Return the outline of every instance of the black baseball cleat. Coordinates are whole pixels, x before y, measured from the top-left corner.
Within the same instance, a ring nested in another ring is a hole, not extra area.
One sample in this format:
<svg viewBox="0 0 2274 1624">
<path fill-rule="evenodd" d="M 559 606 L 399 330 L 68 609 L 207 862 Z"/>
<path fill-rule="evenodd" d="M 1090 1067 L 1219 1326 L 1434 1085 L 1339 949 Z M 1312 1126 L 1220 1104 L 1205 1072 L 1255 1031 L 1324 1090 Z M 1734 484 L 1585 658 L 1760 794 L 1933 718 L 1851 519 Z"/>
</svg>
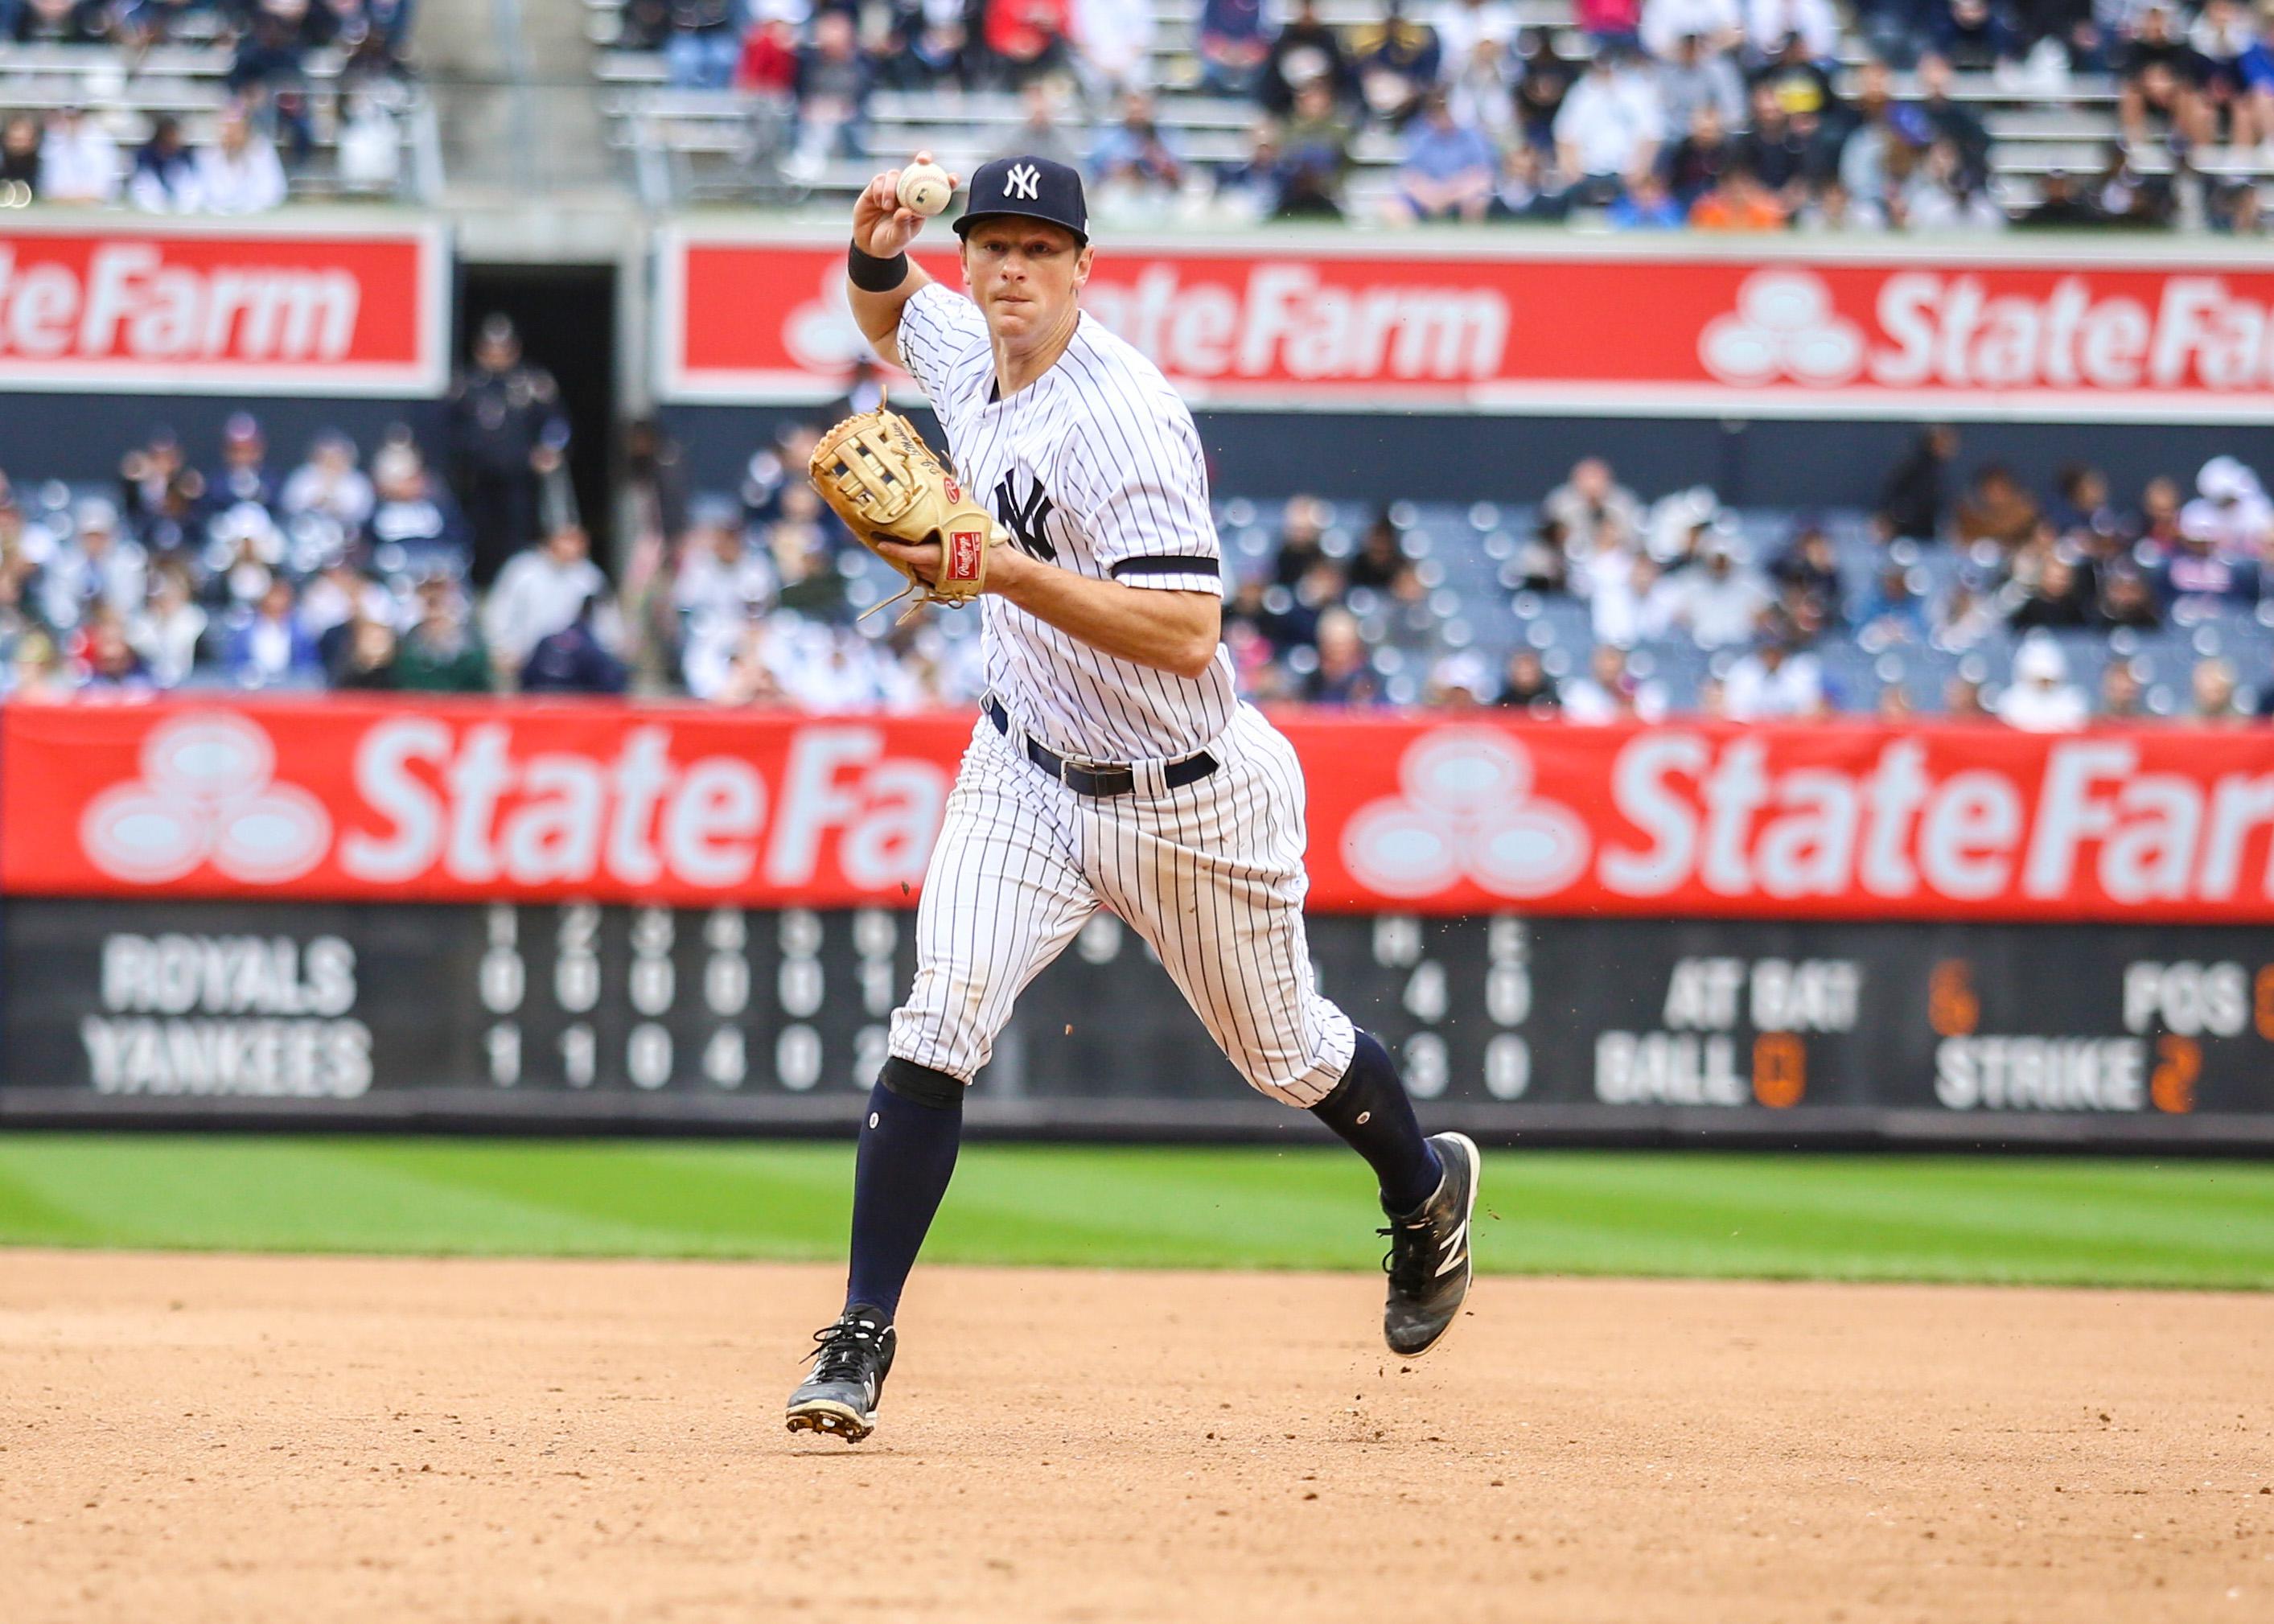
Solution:
<svg viewBox="0 0 2274 1624">
<path fill-rule="evenodd" d="M 1481 1155 L 1472 1141 L 1458 1132 L 1447 1132 L 1428 1139 L 1445 1170 L 1437 1192 L 1415 1212 L 1393 1218 L 1390 1225 L 1377 1232 L 1390 1238 L 1390 1250 L 1382 1261 L 1389 1279 L 1384 1316 L 1385 1338 L 1391 1351 L 1402 1357 L 1418 1357 L 1440 1343 L 1458 1315 L 1472 1282 L 1470 1222 L 1479 1184 Z"/>
<path fill-rule="evenodd" d="M 874 1429 L 881 1391 L 895 1355 L 896 1332 L 878 1309 L 857 1304 L 847 1309 L 838 1320 L 815 1333 L 814 1368 L 790 1397 L 786 1413 L 788 1431 L 808 1430 L 838 1436 L 849 1443 L 863 1440 Z"/>
</svg>

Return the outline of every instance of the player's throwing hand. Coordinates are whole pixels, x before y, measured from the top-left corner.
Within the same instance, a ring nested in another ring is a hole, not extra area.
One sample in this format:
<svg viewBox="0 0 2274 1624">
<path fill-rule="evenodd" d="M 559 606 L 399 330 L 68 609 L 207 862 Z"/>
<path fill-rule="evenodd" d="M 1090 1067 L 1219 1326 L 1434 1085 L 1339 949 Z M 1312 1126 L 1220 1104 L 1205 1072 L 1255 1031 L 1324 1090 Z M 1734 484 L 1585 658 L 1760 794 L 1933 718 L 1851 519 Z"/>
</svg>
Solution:
<svg viewBox="0 0 2274 1624">
<path fill-rule="evenodd" d="M 901 170 L 895 168 L 875 176 L 855 202 L 852 234 L 855 244 L 865 252 L 878 259 L 889 259 L 906 251 L 920 233 L 925 218 L 902 204 L 900 198 Z M 914 162 L 929 163 L 934 161 L 929 150 L 914 154 Z M 950 175 L 951 189 L 960 184 L 960 177 Z"/>
</svg>

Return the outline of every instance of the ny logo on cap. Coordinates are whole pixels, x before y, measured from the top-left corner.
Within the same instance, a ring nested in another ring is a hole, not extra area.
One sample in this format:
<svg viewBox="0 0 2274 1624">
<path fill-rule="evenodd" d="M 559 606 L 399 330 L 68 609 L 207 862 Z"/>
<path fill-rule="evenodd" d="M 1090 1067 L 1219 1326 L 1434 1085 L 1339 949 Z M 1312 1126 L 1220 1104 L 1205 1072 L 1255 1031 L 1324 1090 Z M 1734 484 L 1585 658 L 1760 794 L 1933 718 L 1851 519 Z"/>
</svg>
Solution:
<svg viewBox="0 0 2274 1624">
<path fill-rule="evenodd" d="M 1032 164 L 1023 164 L 1013 168 L 1006 173 L 1005 194 L 1005 198 L 1019 197 L 1030 200 L 1038 199 L 1039 170 Z"/>
</svg>

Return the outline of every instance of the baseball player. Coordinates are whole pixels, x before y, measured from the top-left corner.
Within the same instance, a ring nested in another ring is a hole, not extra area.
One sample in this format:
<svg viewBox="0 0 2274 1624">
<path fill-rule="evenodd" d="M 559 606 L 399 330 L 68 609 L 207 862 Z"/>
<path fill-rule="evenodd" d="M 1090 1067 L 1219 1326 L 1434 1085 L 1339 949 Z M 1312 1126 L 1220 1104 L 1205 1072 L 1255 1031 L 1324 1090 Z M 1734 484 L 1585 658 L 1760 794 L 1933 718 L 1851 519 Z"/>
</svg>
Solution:
<svg viewBox="0 0 2274 1624">
<path fill-rule="evenodd" d="M 936 282 L 907 258 L 922 220 L 898 202 L 899 170 L 877 176 L 855 205 L 848 274 L 851 311 L 878 354 L 915 375 L 937 411 L 964 489 L 990 509 L 1008 538 L 989 551 L 982 604 L 987 694 L 946 808 L 917 914 L 918 966 L 858 1138 L 847 1306 L 817 1337 L 811 1373 L 789 1399 L 787 1425 L 858 1441 L 870 1433 L 896 1347 L 895 1309 L 957 1158 L 963 1098 L 1022 990 L 1100 907 L 1113 912 L 1152 947 L 1213 1038 L 1257 1091 L 1314 1114 L 1372 1165 L 1389 1221 L 1385 1337 L 1401 1357 L 1426 1353 L 1452 1325 L 1472 1279 L 1468 1228 L 1480 1169 L 1477 1147 L 1457 1132 L 1425 1139 L 1388 1052 L 1314 989 L 1304 927 L 1305 784 L 1290 743 L 1238 695 L 1221 635 L 1222 567 L 1199 440 L 1190 413 L 1152 363 L 1077 307 L 1094 260 L 1080 175 L 1062 163 L 1022 156 L 987 162 L 974 175 L 959 232 L 965 292 Z M 941 572 L 941 545 L 877 543 L 878 552 L 929 581 Z"/>
</svg>

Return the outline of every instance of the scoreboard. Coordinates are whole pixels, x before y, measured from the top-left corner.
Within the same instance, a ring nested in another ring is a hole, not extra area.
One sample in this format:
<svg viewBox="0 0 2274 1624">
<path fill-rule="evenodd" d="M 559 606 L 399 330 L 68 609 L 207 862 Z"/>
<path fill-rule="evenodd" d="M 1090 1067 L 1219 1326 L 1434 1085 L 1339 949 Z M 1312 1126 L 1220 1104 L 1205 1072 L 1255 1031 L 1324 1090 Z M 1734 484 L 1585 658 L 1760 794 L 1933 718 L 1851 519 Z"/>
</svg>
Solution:
<svg viewBox="0 0 2274 1624">
<path fill-rule="evenodd" d="M 2240 1147 L 2274 1142 L 2274 934 L 2256 928 L 1706 921 L 1388 914 L 1314 916 L 1309 929 L 1319 985 L 1389 1045 L 1433 1121 L 1502 1138 L 1983 1140 Z M 851 1123 L 885 1054 L 890 1014 L 913 974 L 913 914 L 900 910 L 13 899 L 0 914 L 0 1118 L 734 1125 L 764 1130 Z M 972 1099 L 975 1126 L 1084 1133 L 1214 1134 L 1284 1130 L 1297 1116 L 1247 1092 L 1133 931 L 1100 914 L 1025 995 Z"/>
</svg>

